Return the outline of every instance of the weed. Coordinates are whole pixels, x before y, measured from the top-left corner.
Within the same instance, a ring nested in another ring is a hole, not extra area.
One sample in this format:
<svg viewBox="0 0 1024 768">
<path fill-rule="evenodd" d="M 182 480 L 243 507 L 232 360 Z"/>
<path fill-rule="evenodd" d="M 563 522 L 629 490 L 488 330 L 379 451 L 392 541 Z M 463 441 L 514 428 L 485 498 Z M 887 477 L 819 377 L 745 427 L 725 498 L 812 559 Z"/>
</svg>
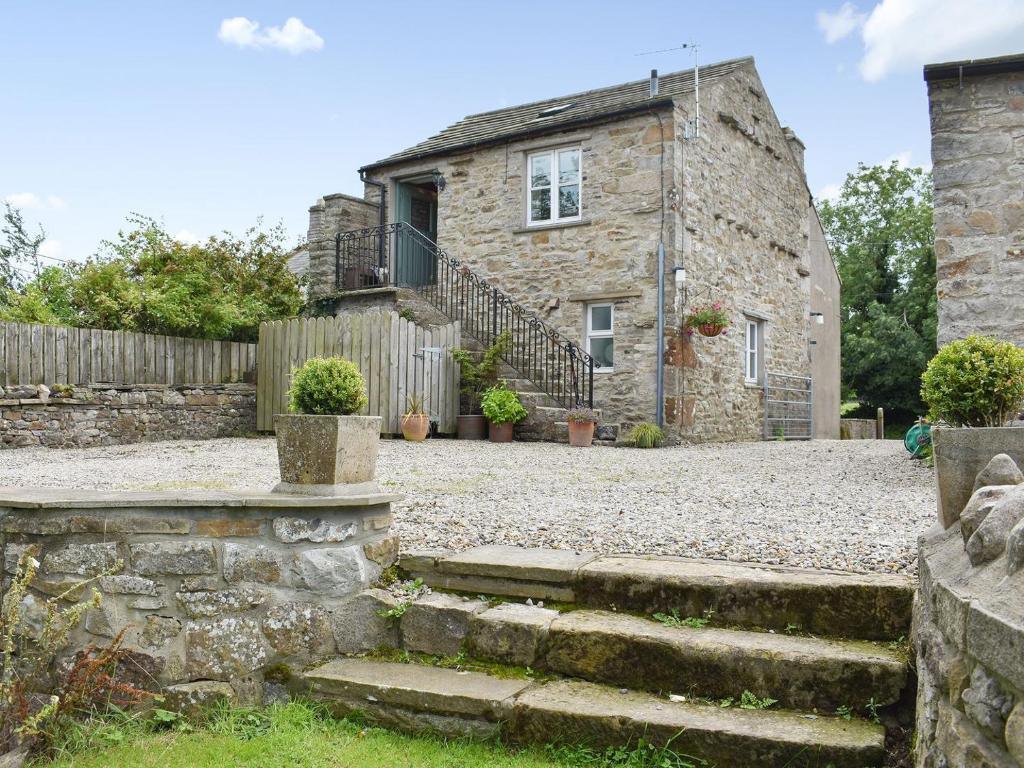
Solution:
<svg viewBox="0 0 1024 768">
<path fill-rule="evenodd" d="M 665 433 L 661 428 L 654 424 L 645 422 L 636 425 L 630 430 L 625 439 L 626 444 L 630 445 L 637 448 L 646 449 L 659 447 L 665 441 Z"/>
<path fill-rule="evenodd" d="M 671 744 L 664 747 L 658 747 L 642 739 L 634 744 L 600 750 L 577 746 L 568 747 L 548 745 L 545 749 L 546 756 L 568 768 L 710 768 L 711 764 L 701 759 L 677 753 L 671 750 Z"/>
<path fill-rule="evenodd" d="M 714 612 L 710 610 L 705 611 L 704 617 L 688 617 L 682 618 L 679 609 L 672 609 L 669 614 L 661 613 L 657 613 L 653 614 L 653 619 L 667 627 L 672 627 L 676 628 L 683 627 L 698 629 L 702 628 L 709 624 Z"/>
<path fill-rule="evenodd" d="M 750 691 L 746 690 L 742 693 L 739 705 L 740 709 L 754 709 L 759 710 L 768 709 L 778 702 L 778 700 L 766 697 L 760 698 Z"/>
<path fill-rule="evenodd" d="M 835 715 L 845 720 L 851 720 L 853 715 L 853 711 L 851 707 L 847 705 L 841 705 L 835 710 Z"/>
<path fill-rule="evenodd" d="M 865 706 L 865 708 L 869 714 L 870 719 L 877 724 L 880 724 L 879 710 L 881 705 L 872 697 Z"/>
<path fill-rule="evenodd" d="M 793 623 L 787 623 L 787 624 L 784 630 L 787 635 L 792 635 L 800 632 L 801 630 L 800 625 Z"/>
</svg>

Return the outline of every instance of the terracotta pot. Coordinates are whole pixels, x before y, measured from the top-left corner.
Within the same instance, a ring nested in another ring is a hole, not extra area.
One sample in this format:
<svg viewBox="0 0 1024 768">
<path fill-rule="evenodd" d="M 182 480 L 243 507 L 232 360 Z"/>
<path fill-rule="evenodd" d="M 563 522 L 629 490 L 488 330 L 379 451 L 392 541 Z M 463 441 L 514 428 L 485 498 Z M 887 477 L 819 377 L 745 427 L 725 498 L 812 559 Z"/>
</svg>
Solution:
<svg viewBox="0 0 1024 768">
<path fill-rule="evenodd" d="M 488 438 L 488 426 L 486 418 L 482 415 L 476 414 L 460 415 L 457 418 L 457 439 L 462 440 L 483 440 Z"/>
<path fill-rule="evenodd" d="M 698 332 L 703 336 L 708 337 L 715 337 L 721 334 L 725 330 L 725 326 L 723 326 L 712 324 L 705 324 L 697 327 Z"/>
<path fill-rule="evenodd" d="M 496 443 L 508 443 L 513 441 L 514 431 L 514 423 L 497 424 L 488 422 L 488 429 L 489 441 Z"/>
<path fill-rule="evenodd" d="M 569 445 L 573 447 L 591 447 L 596 424 L 593 422 L 582 422 L 568 421 L 568 429 Z"/>
<path fill-rule="evenodd" d="M 423 441 L 428 435 L 430 426 L 429 415 L 421 413 L 419 414 L 407 414 L 402 417 L 401 425 L 404 438 L 409 441 Z"/>
</svg>

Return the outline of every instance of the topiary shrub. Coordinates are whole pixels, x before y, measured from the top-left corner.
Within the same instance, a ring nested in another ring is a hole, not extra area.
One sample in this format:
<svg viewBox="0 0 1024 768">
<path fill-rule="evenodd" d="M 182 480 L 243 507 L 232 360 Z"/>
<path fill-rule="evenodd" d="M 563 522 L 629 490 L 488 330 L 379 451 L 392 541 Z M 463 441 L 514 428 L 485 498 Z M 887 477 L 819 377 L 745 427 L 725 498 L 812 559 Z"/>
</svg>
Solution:
<svg viewBox="0 0 1024 768">
<path fill-rule="evenodd" d="M 491 423 L 498 425 L 521 422 L 529 414 L 522 404 L 517 393 L 502 385 L 497 385 L 485 391 L 480 402 L 483 414 Z"/>
<path fill-rule="evenodd" d="M 945 423 L 954 427 L 993 427 L 1002 426 L 1015 415 L 1024 404 L 1024 351 L 1012 344 L 981 336 L 971 336 L 944 346 L 929 363 L 922 377 L 921 397 L 929 407 L 931 421 Z"/>
<path fill-rule="evenodd" d="M 627 435 L 626 439 L 626 443 L 634 447 L 646 449 L 659 447 L 665 439 L 665 435 L 663 430 L 655 424 L 651 423 L 639 423 L 632 428 Z"/>
<path fill-rule="evenodd" d="M 324 358 L 311 358 L 292 372 L 292 386 L 288 393 L 290 411 L 294 413 L 325 415 L 349 415 L 357 412 L 368 404 L 365 382 L 356 365 L 341 357 Z"/>
</svg>

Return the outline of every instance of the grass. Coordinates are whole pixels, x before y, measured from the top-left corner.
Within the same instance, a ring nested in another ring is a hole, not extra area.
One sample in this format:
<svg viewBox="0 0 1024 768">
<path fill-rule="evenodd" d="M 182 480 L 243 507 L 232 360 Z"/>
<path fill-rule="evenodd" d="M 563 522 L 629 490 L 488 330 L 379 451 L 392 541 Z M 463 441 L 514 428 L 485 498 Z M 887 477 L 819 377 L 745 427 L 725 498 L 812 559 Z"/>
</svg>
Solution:
<svg viewBox="0 0 1024 768">
<path fill-rule="evenodd" d="M 646 744 L 600 751 L 576 747 L 544 747 L 516 750 L 494 743 L 426 736 L 408 736 L 331 717 L 322 706 L 297 701 L 260 710 L 248 709 L 219 709 L 201 726 L 188 724 L 176 715 L 159 710 L 147 719 L 125 714 L 81 723 L 59 735 L 56 759 L 36 761 L 36 768 L 220 768 L 239 764 L 252 768 L 329 768 L 357 765 L 361 768 L 641 768 L 702 768 L 709 765 Z"/>
</svg>

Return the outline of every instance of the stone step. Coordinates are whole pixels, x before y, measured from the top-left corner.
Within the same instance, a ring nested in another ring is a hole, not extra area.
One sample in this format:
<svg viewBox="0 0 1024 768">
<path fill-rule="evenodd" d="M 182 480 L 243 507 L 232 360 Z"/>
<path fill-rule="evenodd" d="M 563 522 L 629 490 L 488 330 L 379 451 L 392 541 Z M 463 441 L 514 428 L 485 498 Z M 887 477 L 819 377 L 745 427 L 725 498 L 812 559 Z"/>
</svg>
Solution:
<svg viewBox="0 0 1024 768">
<path fill-rule="evenodd" d="M 600 747 L 634 745 L 641 739 L 722 766 L 853 768 L 879 764 L 884 754 L 884 729 L 860 720 L 844 720 L 783 711 L 748 710 L 674 701 L 650 694 L 619 691 L 590 683 L 561 681 L 542 683 L 502 679 L 481 673 L 343 658 L 304 674 L 313 696 L 343 715 L 358 711 L 383 725 L 411 731 L 431 730 L 447 735 L 498 735 L 508 741 L 521 744 L 582 743 Z"/>
<path fill-rule="evenodd" d="M 604 556 L 560 550 L 532 549 L 492 545 L 478 547 L 459 553 L 432 552 L 403 554 L 401 568 L 433 587 L 480 594 L 551 600 L 648 615 L 677 611 L 681 617 L 711 617 L 713 624 L 875 640 L 892 640 L 909 635 L 913 586 L 907 577 L 881 574 L 865 575 L 775 566 L 659 556 Z"/>
<path fill-rule="evenodd" d="M 774 699 L 783 707 L 833 712 L 842 705 L 862 710 L 871 701 L 882 707 L 897 701 L 907 680 L 907 664 L 896 653 L 883 646 L 861 641 L 829 640 L 741 630 L 666 626 L 651 620 L 614 612 L 579 610 L 563 614 L 550 623 L 542 655 L 535 666 L 566 676 L 631 688 L 707 698 L 738 700 L 746 690 L 763 699 Z"/>
</svg>

